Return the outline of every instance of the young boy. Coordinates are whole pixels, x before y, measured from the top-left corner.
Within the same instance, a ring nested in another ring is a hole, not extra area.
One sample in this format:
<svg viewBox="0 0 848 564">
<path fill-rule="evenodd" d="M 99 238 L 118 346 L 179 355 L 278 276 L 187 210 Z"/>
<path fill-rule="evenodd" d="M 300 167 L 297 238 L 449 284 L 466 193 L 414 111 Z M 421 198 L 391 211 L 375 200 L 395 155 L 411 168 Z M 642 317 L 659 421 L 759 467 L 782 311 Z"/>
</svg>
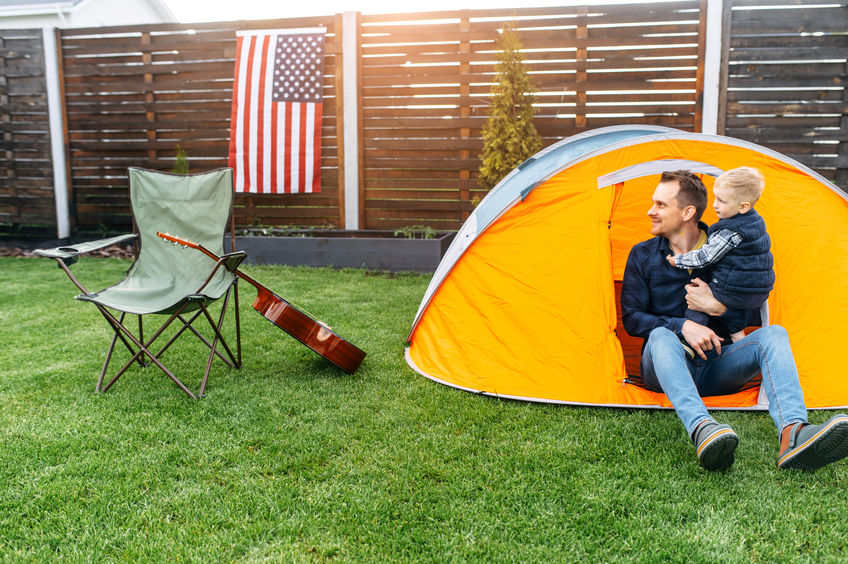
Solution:
<svg viewBox="0 0 848 564">
<path fill-rule="evenodd" d="M 748 167 L 741 167 L 724 172 L 715 180 L 713 191 L 715 200 L 713 205 L 719 220 L 708 229 L 708 240 L 702 247 L 685 254 L 670 255 L 666 258 L 673 267 L 693 269 L 712 265 L 712 279 L 709 284 L 715 298 L 729 309 L 722 317 L 734 343 L 745 337 L 743 330 L 747 325 L 748 311 L 757 309 L 766 301 L 775 281 L 770 243 L 763 219 L 753 208 L 764 188 L 764 178 L 758 170 Z M 685 317 L 702 325 L 707 325 L 709 318 L 707 314 L 687 309 Z"/>
</svg>

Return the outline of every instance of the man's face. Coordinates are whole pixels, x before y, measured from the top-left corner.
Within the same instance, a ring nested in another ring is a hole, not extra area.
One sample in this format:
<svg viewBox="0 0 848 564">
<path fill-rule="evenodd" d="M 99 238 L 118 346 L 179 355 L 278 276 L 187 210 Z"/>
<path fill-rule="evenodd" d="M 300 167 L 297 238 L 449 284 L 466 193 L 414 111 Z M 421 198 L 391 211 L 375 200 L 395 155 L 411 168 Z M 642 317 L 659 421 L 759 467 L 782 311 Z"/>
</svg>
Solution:
<svg viewBox="0 0 848 564">
<path fill-rule="evenodd" d="M 651 235 L 667 237 L 679 230 L 684 222 L 684 209 L 680 208 L 677 199 L 677 194 L 679 190 L 679 184 L 678 181 L 660 182 L 655 190 L 652 198 L 653 204 L 647 213 L 651 221 Z"/>
</svg>

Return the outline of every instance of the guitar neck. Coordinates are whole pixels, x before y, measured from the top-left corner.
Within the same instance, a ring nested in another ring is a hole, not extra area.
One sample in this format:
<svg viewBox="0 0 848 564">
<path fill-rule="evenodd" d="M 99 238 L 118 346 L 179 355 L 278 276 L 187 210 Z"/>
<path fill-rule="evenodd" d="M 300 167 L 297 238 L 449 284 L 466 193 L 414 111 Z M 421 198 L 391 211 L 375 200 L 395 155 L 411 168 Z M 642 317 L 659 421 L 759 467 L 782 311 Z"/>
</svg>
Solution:
<svg viewBox="0 0 848 564">
<path fill-rule="evenodd" d="M 242 279 L 254 286 L 257 290 L 262 291 L 271 291 L 267 289 L 267 288 L 236 268 L 233 272 Z M 220 257 L 210 251 L 201 245 L 197 244 L 196 248 L 205 254 L 210 258 L 216 261 L 220 260 Z"/>
</svg>

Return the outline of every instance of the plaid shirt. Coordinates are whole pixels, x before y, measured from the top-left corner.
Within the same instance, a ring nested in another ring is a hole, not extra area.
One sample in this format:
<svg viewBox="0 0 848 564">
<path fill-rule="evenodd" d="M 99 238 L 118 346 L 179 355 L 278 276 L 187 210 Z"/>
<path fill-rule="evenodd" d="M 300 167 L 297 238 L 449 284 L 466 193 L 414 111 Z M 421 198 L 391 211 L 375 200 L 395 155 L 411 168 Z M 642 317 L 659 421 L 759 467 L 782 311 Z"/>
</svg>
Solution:
<svg viewBox="0 0 848 564">
<path fill-rule="evenodd" d="M 715 264 L 719 260 L 728 252 L 737 246 L 742 242 L 743 238 L 739 233 L 726 229 L 723 229 L 710 236 L 706 244 L 699 249 L 691 251 L 687 253 L 675 255 L 676 267 L 689 269 L 702 268 Z"/>
<path fill-rule="evenodd" d="M 629 254 L 624 273 L 620 299 L 623 325 L 628 334 L 635 337 L 647 338 L 652 330 L 659 327 L 664 327 L 680 335 L 687 306 L 685 299 L 685 286 L 694 278 L 699 278 L 705 282 L 711 279 L 710 268 L 695 268 L 690 274 L 688 270 L 673 268 L 665 258 L 672 253 L 666 238 L 657 236 L 634 246 Z M 713 325 L 713 320 L 718 318 L 711 318 L 709 326 L 721 336 L 727 336 L 722 324 Z M 706 225 L 699 224 L 702 230 L 706 231 Z"/>
</svg>

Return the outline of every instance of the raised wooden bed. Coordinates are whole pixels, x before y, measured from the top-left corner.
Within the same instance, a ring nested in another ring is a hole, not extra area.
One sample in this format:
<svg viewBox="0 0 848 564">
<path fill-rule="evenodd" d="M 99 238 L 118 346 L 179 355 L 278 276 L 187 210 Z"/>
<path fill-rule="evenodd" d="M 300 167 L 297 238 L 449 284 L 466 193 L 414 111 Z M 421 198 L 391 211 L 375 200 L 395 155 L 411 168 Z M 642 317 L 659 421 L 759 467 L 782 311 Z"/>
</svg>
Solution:
<svg viewBox="0 0 848 564">
<path fill-rule="evenodd" d="M 454 232 L 441 232 L 432 238 L 410 238 L 395 234 L 391 231 L 378 231 L 315 230 L 300 232 L 289 232 L 268 235 L 252 234 L 236 236 L 236 248 L 247 252 L 248 256 L 246 262 L 256 264 L 277 264 L 299 266 L 348 267 L 378 270 L 432 272 L 436 269 L 454 236 Z M 230 240 L 227 236 L 225 244 L 229 251 Z"/>
</svg>

